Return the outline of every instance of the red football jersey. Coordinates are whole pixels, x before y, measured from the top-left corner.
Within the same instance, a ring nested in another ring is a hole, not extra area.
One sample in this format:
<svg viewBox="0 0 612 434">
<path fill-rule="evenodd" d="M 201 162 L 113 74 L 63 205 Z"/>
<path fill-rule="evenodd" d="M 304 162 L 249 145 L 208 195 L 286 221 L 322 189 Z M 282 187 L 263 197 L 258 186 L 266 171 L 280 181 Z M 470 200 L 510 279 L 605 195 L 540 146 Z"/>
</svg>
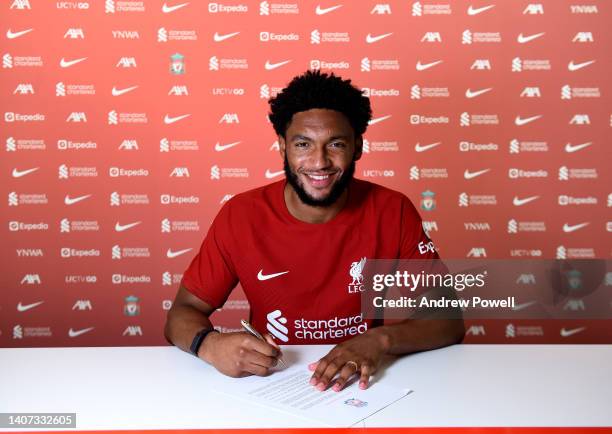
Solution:
<svg viewBox="0 0 612 434">
<path fill-rule="evenodd" d="M 284 198 L 285 179 L 280 181 L 236 195 L 223 206 L 214 220 L 197 254 L 183 275 L 182 286 L 214 308 L 220 308 L 239 281 L 250 304 L 250 321 L 257 330 L 270 332 L 281 344 L 336 344 L 366 331 L 375 324 L 362 316 L 360 292 L 354 289 L 360 277 L 355 271 L 368 259 L 433 259 L 439 257 L 423 230 L 419 214 L 409 199 L 403 194 L 370 182 L 353 179 L 349 186 L 347 203 L 332 220 L 322 224 L 305 223 L 292 216 L 287 209 Z"/>
</svg>

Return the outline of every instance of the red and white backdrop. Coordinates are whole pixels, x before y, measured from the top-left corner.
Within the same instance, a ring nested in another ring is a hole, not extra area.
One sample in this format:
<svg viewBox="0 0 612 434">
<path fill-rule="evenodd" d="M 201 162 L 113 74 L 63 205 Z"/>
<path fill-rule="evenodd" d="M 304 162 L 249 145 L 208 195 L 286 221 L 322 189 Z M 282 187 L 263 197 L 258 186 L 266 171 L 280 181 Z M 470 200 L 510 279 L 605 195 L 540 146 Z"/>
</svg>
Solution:
<svg viewBox="0 0 612 434">
<path fill-rule="evenodd" d="M 419 208 L 428 231 L 444 258 L 611 258 L 611 142 L 611 3 L 592 0 L 500 1 L 217 1 L 76 1 L 2 0 L 0 18 L 2 66 L 0 96 L 2 156 L 2 272 L 0 276 L 0 346 L 164 345 L 163 323 L 181 277 L 222 203 L 236 193 L 280 179 L 282 166 L 275 135 L 267 119 L 267 100 L 285 86 L 292 77 L 312 67 L 349 77 L 370 96 L 374 113 L 356 176 L 405 192 Z M 609 321 L 482 321 L 470 322 L 466 343 L 612 342 Z M 225 308 L 214 316 L 215 324 L 227 330 L 235 329 L 238 318 L 246 316 L 248 307 L 238 288 Z"/>
</svg>

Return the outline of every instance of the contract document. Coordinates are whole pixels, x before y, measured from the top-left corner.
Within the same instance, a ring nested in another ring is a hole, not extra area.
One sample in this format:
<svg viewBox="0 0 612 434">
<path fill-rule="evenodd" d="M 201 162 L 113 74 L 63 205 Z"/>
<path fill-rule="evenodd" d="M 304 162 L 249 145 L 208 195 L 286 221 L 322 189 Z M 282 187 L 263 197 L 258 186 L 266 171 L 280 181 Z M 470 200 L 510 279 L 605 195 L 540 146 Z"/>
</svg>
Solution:
<svg viewBox="0 0 612 434">
<path fill-rule="evenodd" d="M 228 379 L 228 383 L 224 383 L 221 392 L 245 400 L 250 403 L 276 409 L 297 416 L 319 422 L 332 427 L 350 427 L 392 404 L 412 392 L 410 389 L 404 389 L 388 385 L 373 383 L 365 390 L 358 389 L 358 381 L 354 381 L 340 392 L 336 392 L 329 388 L 325 391 L 321 392 L 308 383 L 312 373 L 303 365 L 276 371 L 266 377 L 249 377 L 237 379 Z"/>
</svg>

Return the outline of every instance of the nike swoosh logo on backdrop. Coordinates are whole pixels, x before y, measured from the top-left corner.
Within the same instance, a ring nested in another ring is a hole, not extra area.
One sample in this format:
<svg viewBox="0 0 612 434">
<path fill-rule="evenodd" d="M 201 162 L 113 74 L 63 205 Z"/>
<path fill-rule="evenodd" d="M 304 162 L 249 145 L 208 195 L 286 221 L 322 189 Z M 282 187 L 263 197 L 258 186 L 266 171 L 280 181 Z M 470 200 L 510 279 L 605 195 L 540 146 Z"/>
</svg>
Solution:
<svg viewBox="0 0 612 434">
<path fill-rule="evenodd" d="M 165 2 L 162 6 L 162 12 L 165 13 L 170 13 L 186 6 L 190 3 L 188 2 L 184 3 L 183 3 L 172 6 L 168 6 Z"/>
<path fill-rule="evenodd" d="M 496 5 L 490 5 L 478 8 L 474 8 L 471 4 L 468 8 L 467 13 L 468 15 L 473 16 L 481 13 L 494 7 Z"/>
<path fill-rule="evenodd" d="M 15 168 L 13 168 L 12 175 L 14 178 L 18 178 L 24 176 L 33 172 L 39 169 L 39 167 L 36 167 L 34 168 L 22 170 L 21 171 Z"/>
<path fill-rule="evenodd" d="M 373 125 L 377 123 L 381 122 L 391 117 L 393 115 L 388 115 L 384 116 L 372 119 L 368 122 L 368 125 Z"/>
<path fill-rule="evenodd" d="M 75 203 L 79 202 L 88 198 L 92 195 L 91 194 L 87 194 L 87 195 L 80 196 L 78 197 L 72 198 L 68 195 L 65 196 L 64 203 L 67 205 L 71 205 Z"/>
<path fill-rule="evenodd" d="M 10 39 L 14 39 L 24 35 L 34 30 L 35 29 L 32 28 L 16 32 L 12 32 L 11 29 L 7 30 L 6 35 L 7 38 Z"/>
<path fill-rule="evenodd" d="M 513 311 L 517 311 L 522 310 L 537 303 L 537 301 L 531 301 L 515 305 L 512 309 Z"/>
<path fill-rule="evenodd" d="M 433 67 L 443 62 L 442 60 L 438 60 L 440 61 L 436 61 L 426 64 L 422 64 L 419 60 L 416 65 L 416 70 L 419 71 L 423 71 Z"/>
<path fill-rule="evenodd" d="M 539 198 L 541 196 L 533 196 L 522 199 L 519 199 L 516 195 L 513 199 L 513 205 L 516 206 L 521 206 L 528 203 L 533 201 Z"/>
<path fill-rule="evenodd" d="M 122 89 L 117 89 L 114 85 L 111 92 L 113 96 L 119 96 L 136 89 L 139 86 L 135 85 L 137 86 L 133 86 Z"/>
<path fill-rule="evenodd" d="M 560 331 L 561 336 L 564 337 L 568 337 L 575 334 L 580 332 L 586 329 L 586 327 L 581 327 L 573 329 L 568 329 L 562 328 Z"/>
<path fill-rule="evenodd" d="M 167 250 L 166 254 L 167 258 L 174 258 L 186 253 L 193 249 L 191 248 L 187 248 L 189 249 L 185 249 L 177 251 L 173 251 L 170 249 Z"/>
<path fill-rule="evenodd" d="M 220 152 L 235 146 L 241 143 L 241 141 L 230 143 L 221 145 L 218 141 L 215 145 L 215 151 L 216 151 Z"/>
<path fill-rule="evenodd" d="M 38 301 L 40 302 L 31 303 L 33 304 L 23 305 L 20 301 L 17 305 L 17 311 L 22 312 L 23 312 L 38 306 L 45 302 L 43 301 Z"/>
<path fill-rule="evenodd" d="M 539 33 L 528 36 L 523 36 L 522 32 L 518 35 L 517 39 L 518 43 L 522 43 L 521 44 L 529 42 L 544 35 L 546 33 L 544 32 L 540 33 Z"/>
<path fill-rule="evenodd" d="M 565 147 L 565 151 L 568 153 L 572 153 L 580 150 L 592 145 L 592 142 L 586 142 L 581 144 L 575 145 L 570 144 L 572 143 L 567 143 Z"/>
<path fill-rule="evenodd" d="M 190 116 L 190 114 L 181 115 L 174 117 L 170 117 L 170 116 L 166 114 L 164 118 L 164 123 L 167 124 L 171 124 L 181 120 Z"/>
<path fill-rule="evenodd" d="M 315 11 L 316 15 L 323 15 L 338 9 L 343 6 L 342 5 L 338 5 L 330 7 L 325 8 L 321 8 L 321 6 L 319 5 L 317 5 Z"/>
<path fill-rule="evenodd" d="M 237 32 L 229 33 L 224 35 L 220 35 L 216 32 L 214 33 L 213 38 L 215 42 L 221 42 L 228 39 L 233 37 L 239 34 L 240 33 L 238 30 Z"/>
<path fill-rule="evenodd" d="M 426 145 L 420 145 L 420 143 L 417 143 L 415 146 L 415 151 L 418 152 L 423 152 L 433 148 L 441 144 L 441 142 L 437 142 L 435 143 L 434 143 Z"/>
<path fill-rule="evenodd" d="M 273 70 L 291 62 L 291 60 L 285 60 L 287 61 L 283 61 L 275 63 L 271 63 L 268 61 L 266 61 L 265 65 L 265 69 L 268 70 Z"/>
<path fill-rule="evenodd" d="M 473 98 L 492 90 L 492 88 L 487 88 L 476 91 L 470 91 L 472 90 L 468 88 L 465 93 L 465 96 L 468 98 Z"/>
<path fill-rule="evenodd" d="M 366 42 L 369 43 L 374 43 L 378 41 L 388 37 L 392 35 L 394 33 L 389 33 L 383 34 L 376 36 L 372 36 L 369 32 L 366 37 Z"/>
<path fill-rule="evenodd" d="M 120 232 L 124 231 L 140 224 L 141 222 L 142 221 L 138 221 L 133 223 L 122 225 L 118 222 L 116 223 L 115 227 L 115 231 Z"/>
<path fill-rule="evenodd" d="M 94 329 L 94 327 L 91 327 L 87 328 L 79 330 L 74 330 L 71 328 L 70 328 L 68 333 L 69 337 L 74 338 L 72 337 L 77 337 L 90 331 Z"/>
<path fill-rule="evenodd" d="M 60 67 L 65 68 L 72 66 L 83 61 L 87 59 L 87 57 L 83 57 L 83 58 L 76 59 L 68 61 L 69 60 L 65 60 L 65 58 L 61 58 L 60 63 Z"/>
<path fill-rule="evenodd" d="M 515 120 L 515 124 L 518 126 L 521 126 L 534 121 L 542 117 L 544 115 L 537 115 L 527 118 L 521 118 L 520 116 L 516 116 Z"/>
<path fill-rule="evenodd" d="M 474 172 L 470 172 L 470 171 L 466 169 L 464 172 L 464 178 L 468 180 L 479 176 L 486 173 L 490 171 L 492 169 L 485 169 L 478 171 Z"/>
<path fill-rule="evenodd" d="M 581 69 L 594 63 L 595 63 L 595 60 L 588 61 L 581 63 L 575 64 L 572 59 L 572 61 L 569 62 L 568 66 L 568 70 L 571 71 L 575 71 Z"/>
<path fill-rule="evenodd" d="M 265 176 L 268 179 L 270 179 L 278 176 L 284 173 L 284 170 L 276 171 L 278 172 L 272 172 L 268 169 L 266 169 Z"/>
<path fill-rule="evenodd" d="M 586 223 L 582 223 L 574 225 L 570 225 L 566 223 L 563 226 L 563 232 L 568 233 L 573 232 L 577 230 L 581 229 L 589 225 L 590 223 L 588 222 L 584 222 Z"/>
</svg>

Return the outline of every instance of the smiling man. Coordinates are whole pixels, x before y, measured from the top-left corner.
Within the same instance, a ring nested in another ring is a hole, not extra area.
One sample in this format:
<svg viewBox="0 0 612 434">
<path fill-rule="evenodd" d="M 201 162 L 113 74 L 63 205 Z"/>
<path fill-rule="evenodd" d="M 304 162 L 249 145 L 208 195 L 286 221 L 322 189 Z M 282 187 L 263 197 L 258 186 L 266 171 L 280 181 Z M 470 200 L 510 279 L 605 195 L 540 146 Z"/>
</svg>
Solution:
<svg viewBox="0 0 612 434">
<path fill-rule="evenodd" d="M 309 71 L 297 77 L 270 102 L 271 112 L 269 117 L 278 136 L 286 179 L 235 196 L 222 207 L 211 226 L 198 253 L 185 272 L 174 303 L 168 314 L 165 333 L 170 342 L 211 364 L 219 371 L 229 376 L 266 375 L 280 357 L 279 344 L 336 344 L 326 356 L 310 365 L 313 372 L 311 384 L 321 390 L 331 387 L 339 391 L 353 375 L 360 375 L 360 387 L 366 388 L 385 354 L 404 354 L 437 348 L 462 341 L 464 330 L 462 319 L 410 319 L 394 324 L 385 324 L 365 317 L 361 310 L 360 287 L 363 266 L 368 259 L 437 259 L 438 255 L 423 230 L 418 212 L 405 195 L 378 185 L 354 178 L 355 165 L 362 155 L 362 137 L 371 118 L 370 101 L 350 82 L 332 74 Z M 216 309 L 221 308 L 239 281 L 251 306 L 250 319 L 256 329 L 268 332 L 265 343 L 243 332 L 221 333 L 215 331 L 209 317 Z"/>
</svg>

